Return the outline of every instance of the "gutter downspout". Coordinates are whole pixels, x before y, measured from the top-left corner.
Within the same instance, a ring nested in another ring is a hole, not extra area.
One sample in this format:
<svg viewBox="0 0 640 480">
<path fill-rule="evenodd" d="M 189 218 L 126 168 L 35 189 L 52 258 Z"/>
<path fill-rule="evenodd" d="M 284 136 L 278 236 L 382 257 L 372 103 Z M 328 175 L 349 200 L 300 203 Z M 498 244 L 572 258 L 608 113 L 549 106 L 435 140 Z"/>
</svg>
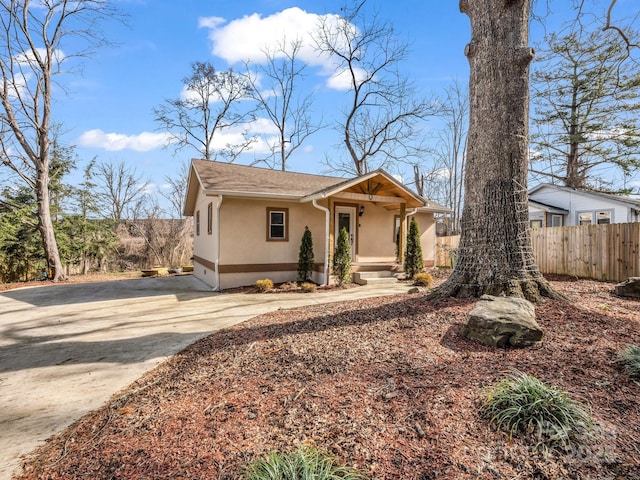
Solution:
<svg viewBox="0 0 640 480">
<path fill-rule="evenodd" d="M 325 212 L 325 244 L 324 267 L 324 285 L 328 285 L 329 273 L 329 264 L 328 266 L 329 258 L 329 247 L 330 249 L 329 240 L 329 234 L 330 216 L 331 214 L 329 209 L 323 206 L 317 204 L 316 198 L 312 200 L 312 205 L 316 208 Z"/>
<path fill-rule="evenodd" d="M 219 200 L 216 206 L 217 239 L 216 252 L 215 266 L 216 282 L 217 287 L 213 291 L 221 291 L 220 274 L 220 266 L 221 238 L 221 233 L 220 225 L 221 227 L 220 212 L 220 208 L 223 200 L 223 196 L 219 194 Z"/>
</svg>

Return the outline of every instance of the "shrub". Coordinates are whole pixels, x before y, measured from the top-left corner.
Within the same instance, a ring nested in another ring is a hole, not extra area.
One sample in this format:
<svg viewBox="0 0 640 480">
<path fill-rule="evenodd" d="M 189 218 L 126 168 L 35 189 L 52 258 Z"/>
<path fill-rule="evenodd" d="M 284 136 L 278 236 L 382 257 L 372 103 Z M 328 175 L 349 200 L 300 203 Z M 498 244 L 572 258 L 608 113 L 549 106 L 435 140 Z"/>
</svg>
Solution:
<svg viewBox="0 0 640 480">
<path fill-rule="evenodd" d="M 267 454 L 265 458 L 257 460 L 251 463 L 246 470 L 244 479 L 249 480 L 337 480 L 341 479 L 348 480 L 358 480 L 366 478 L 354 469 L 338 465 L 335 458 L 312 447 L 300 447 L 294 453 L 282 454 L 274 452 Z"/>
<path fill-rule="evenodd" d="M 342 286 L 346 283 L 350 283 L 351 271 L 351 246 L 349 240 L 349 235 L 345 227 L 340 230 L 340 231 L 334 254 L 332 266 L 333 270 L 333 274 L 336 279 L 338 286 Z"/>
<path fill-rule="evenodd" d="M 414 279 L 414 284 L 419 286 L 423 286 L 428 288 L 432 286 L 433 280 L 431 274 L 427 273 L 418 273 L 413 277 Z"/>
<path fill-rule="evenodd" d="M 312 293 L 317 291 L 317 285 L 313 283 L 309 282 L 306 282 L 301 285 L 301 290 L 306 293 Z"/>
<path fill-rule="evenodd" d="M 411 279 L 423 270 L 424 266 L 422 250 L 420 239 L 420 234 L 417 222 L 414 216 L 410 223 L 405 253 L 404 268 L 407 278 Z"/>
<path fill-rule="evenodd" d="M 629 344 L 618 353 L 617 362 L 626 374 L 635 377 L 640 377 L 640 347 L 638 346 Z"/>
<path fill-rule="evenodd" d="M 496 385 L 487 395 L 481 409 L 482 414 L 500 429 L 506 429 L 512 437 L 515 433 L 534 434 L 538 440 L 537 447 L 557 447 L 566 448 L 588 432 L 593 424 L 589 414 L 580 404 L 570 399 L 566 393 L 546 384 L 535 378 L 519 371 L 515 371 Z"/>
<path fill-rule="evenodd" d="M 299 252 L 298 267 L 298 280 L 304 282 L 310 279 L 313 272 L 314 264 L 314 259 L 312 235 L 307 226 L 305 226 L 305 230 L 302 238 Z"/>
<path fill-rule="evenodd" d="M 280 285 L 280 290 L 289 291 L 298 289 L 298 285 L 297 282 L 290 281 Z"/>
<path fill-rule="evenodd" d="M 266 292 L 272 289 L 273 287 L 273 283 L 274 282 L 269 279 L 262 279 L 256 281 L 256 286 L 259 292 Z"/>
</svg>

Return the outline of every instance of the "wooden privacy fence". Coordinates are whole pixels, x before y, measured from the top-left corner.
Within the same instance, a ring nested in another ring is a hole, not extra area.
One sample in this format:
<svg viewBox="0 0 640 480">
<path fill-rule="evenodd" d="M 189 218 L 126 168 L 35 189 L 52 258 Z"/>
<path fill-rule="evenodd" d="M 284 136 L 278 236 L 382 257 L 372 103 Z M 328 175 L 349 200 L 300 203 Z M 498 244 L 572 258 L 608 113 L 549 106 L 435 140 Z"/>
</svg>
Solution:
<svg viewBox="0 0 640 480">
<path fill-rule="evenodd" d="M 534 255 L 542 273 L 566 275 L 609 281 L 622 281 L 631 276 L 640 276 L 640 223 L 625 223 L 621 224 L 586 225 L 582 226 L 543 228 L 532 230 L 532 240 Z"/>
<path fill-rule="evenodd" d="M 591 225 L 532 229 L 531 234 L 534 257 L 541 272 L 547 274 L 567 275 L 609 281 L 622 281 L 632 276 L 640 276 L 640 223 L 624 223 L 620 224 Z M 436 241 L 436 266 L 450 266 L 449 250 L 458 245 L 459 236 L 453 237 L 438 237 Z"/>
</svg>

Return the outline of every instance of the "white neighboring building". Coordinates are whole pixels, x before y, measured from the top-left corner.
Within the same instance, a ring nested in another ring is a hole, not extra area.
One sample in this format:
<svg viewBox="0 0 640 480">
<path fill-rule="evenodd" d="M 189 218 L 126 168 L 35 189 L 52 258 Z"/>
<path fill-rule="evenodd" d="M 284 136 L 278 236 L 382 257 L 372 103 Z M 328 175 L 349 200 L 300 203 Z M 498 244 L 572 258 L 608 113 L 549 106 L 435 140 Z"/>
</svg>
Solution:
<svg viewBox="0 0 640 480">
<path fill-rule="evenodd" d="M 601 193 L 549 184 L 540 184 L 529 191 L 529 218 L 531 227 L 536 228 L 558 226 L 569 226 L 595 224 L 624 223 L 636 222 L 640 221 L 640 200 L 628 197 Z"/>
</svg>

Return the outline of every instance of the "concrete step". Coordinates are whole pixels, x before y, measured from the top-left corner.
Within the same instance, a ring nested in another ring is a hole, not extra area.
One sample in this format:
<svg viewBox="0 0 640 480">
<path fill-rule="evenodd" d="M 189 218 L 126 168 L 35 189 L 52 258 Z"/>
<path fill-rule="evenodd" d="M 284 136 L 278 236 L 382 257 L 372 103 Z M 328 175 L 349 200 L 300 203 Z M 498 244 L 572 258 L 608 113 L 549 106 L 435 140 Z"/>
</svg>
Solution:
<svg viewBox="0 0 640 480">
<path fill-rule="evenodd" d="M 395 277 L 393 272 L 387 271 L 375 271 L 371 272 L 355 272 L 353 275 L 354 282 L 361 285 L 376 284 L 376 285 L 385 284 L 392 284 L 397 283 L 397 278 Z"/>
</svg>

